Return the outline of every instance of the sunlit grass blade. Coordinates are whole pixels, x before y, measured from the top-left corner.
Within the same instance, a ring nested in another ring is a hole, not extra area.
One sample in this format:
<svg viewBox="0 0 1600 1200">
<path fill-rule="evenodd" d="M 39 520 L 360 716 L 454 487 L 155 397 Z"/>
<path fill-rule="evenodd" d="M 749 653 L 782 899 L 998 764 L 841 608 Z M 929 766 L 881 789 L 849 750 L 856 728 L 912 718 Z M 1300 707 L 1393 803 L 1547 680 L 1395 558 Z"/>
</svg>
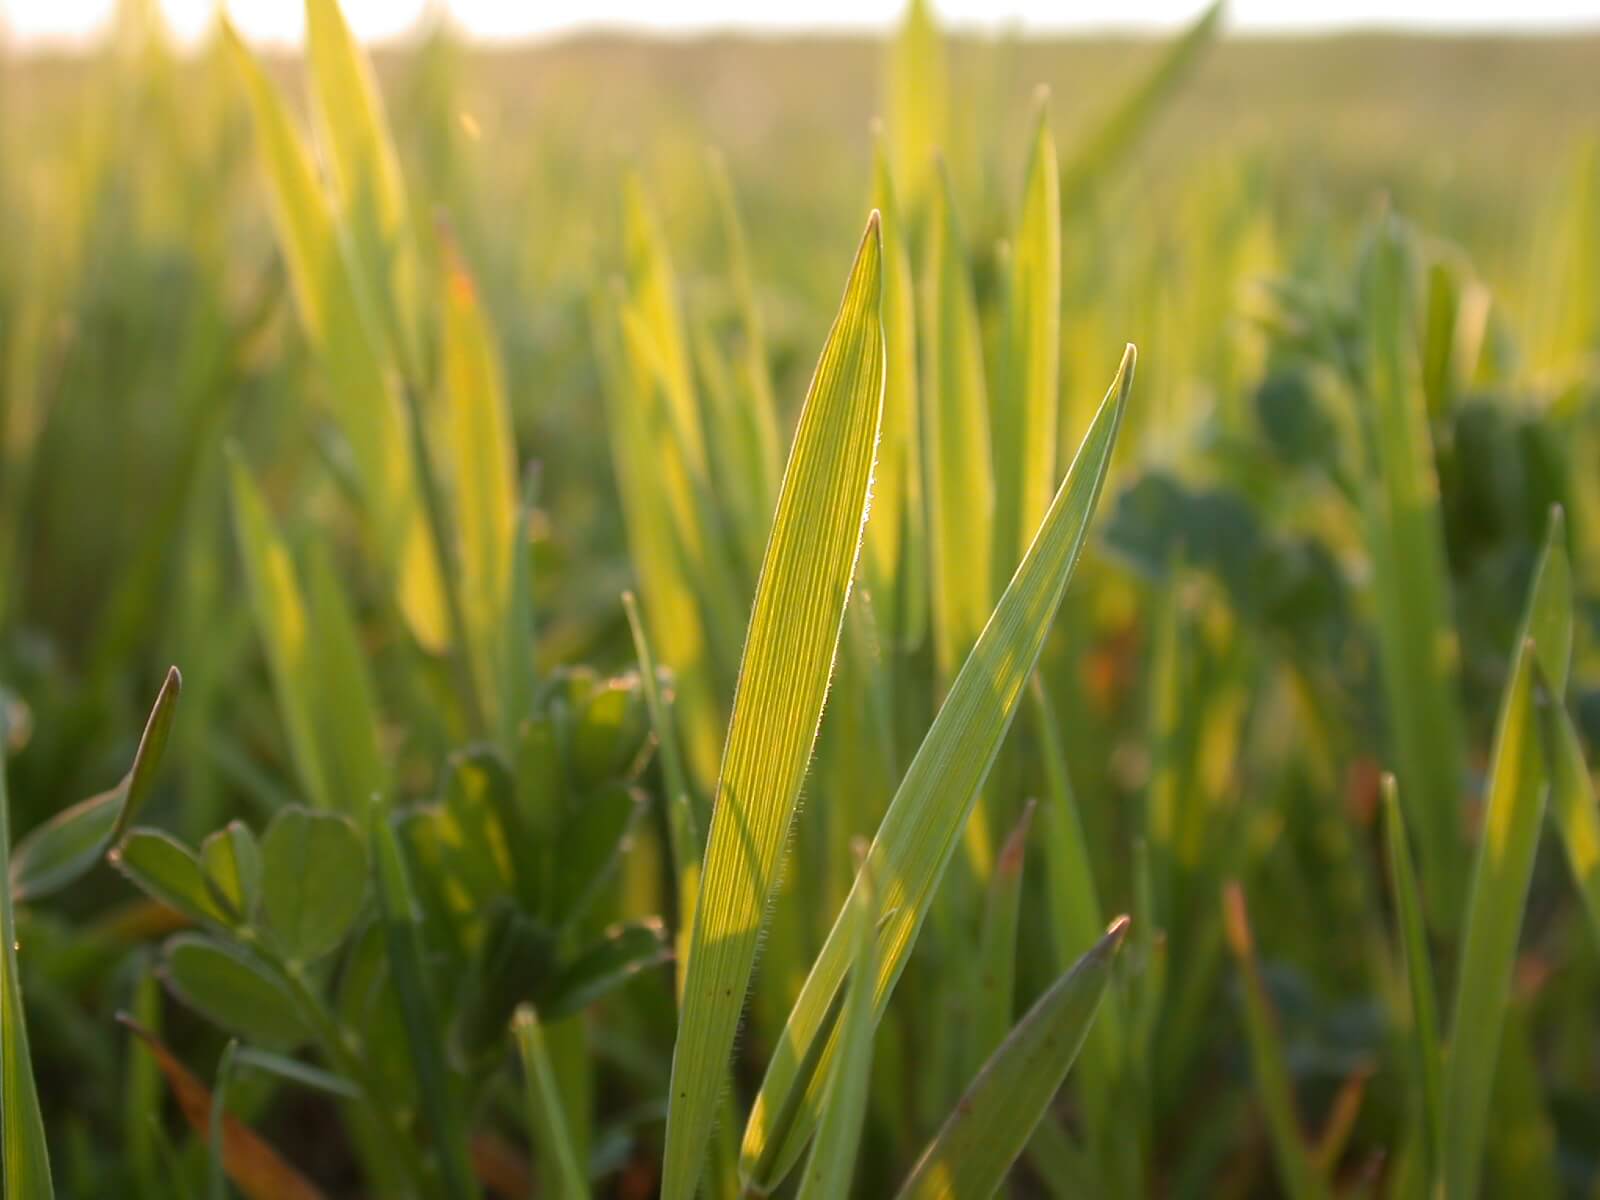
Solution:
<svg viewBox="0 0 1600 1200">
<path fill-rule="evenodd" d="M 1373 584 L 1377 597 L 1380 656 L 1389 719 L 1393 726 L 1401 799 L 1418 836 L 1423 882 L 1431 919 L 1437 929 L 1453 929 L 1464 889 L 1465 844 L 1460 827 L 1465 745 L 1456 683 L 1458 648 L 1451 616 L 1436 472 L 1414 344 L 1407 246 L 1393 219 L 1384 219 L 1373 238 L 1365 298 L 1370 345 L 1362 413 L 1373 455 L 1364 502 L 1369 551 L 1374 561 Z"/>
<path fill-rule="evenodd" d="M 417 252 L 408 227 L 406 194 L 398 157 L 385 120 L 382 98 L 370 65 L 346 21 L 337 0 L 306 0 L 306 42 L 311 100 L 320 144 L 327 149 L 327 165 L 348 227 L 353 230 L 372 301 L 383 309 L 398 349 L 408 362 L 414 358 L 412 320 L 419 286 Z"/>
<path fill-rule="evenodd" d="M 926 511 L 924 506 L 922 420 L 918 392 L 916 301 L 906 227 L 898 202 L 884 138 L 880 130 L 874 139 L 873 204 L 881 213 L 884 252 L 883 307 L 886 348 L 884 409 L 874 487 L 872 517 L 868 522 L 864 552 L 865 577 L 888 640 L 907 649 L 920 645 L 926 629 L 928 597 Z"/>
<path fill-rule="evenodd" d="M 330 807 L 332 800 L 327 769 L 324 765 L 313 699 L 320 685 L 319 669 L 313 654 L 313 637 L 306 605 L 290 553 L 244 463 L 234 453 L 230 465 L 235 532 L 243 562 L 248 593 L 262 641 L 291 756 L 305 796 L 316 807 Z"/>
<path fill-rule="evenodd" d="M 898 1194 L 901 1200 L 978 1200 L 995 1195 L 1072 1066 L 1110 981 L 1112 964 L 1127 928 L 1127 918 L 1119 917 L 1101 940 L 1045 992 L 984 1065 L 946 1123 L 911 1172 Z"/>
<path fill-rule="evenodd" d="M 449 641 L 450 613 L 439 550 L 428 528 L 407 414 L 383 353 L 383 340 L 351 262 L 351 253 L 323 195 L 309 154 L 277 90 L 231 25 L 224 22 L 224 42 L 250 102 L 272 209 L 302 321 L 326 373 L 329 404 L 353 456 L 378 558 L 395 583 L 397 604 L 421 644 L 439 650 Z"/>
<path fill-rule="evenodd" d="M 742 339 L 739 359 L 744 386 L 740 393 L 738 420 L 744 427 L 742 441 L 748 447 L 746 468 L 751 485 L 745 504 L 765 522 L 775 503 L 781 472 L 776 398 L 773 393 L 763 320 L 751 268 L 744 229 L 726 164 L 720 153 L 710 156 L 710 178 L 727 250 L 729 270 L 737 299 Z"/>
<path fill-rule="evenodd" d="M 981 330 L 961 232 L 948 175 L 941 170 L 931 210 L 923 328 L 926 362 L 921 381 L 926 408 L 927 459 L 935 657 L 942 684 L 948 685 L 989 618 L 992 607 L 994 489 L 990 451 L 988 397 L 984 374 Z"/>
<path fill-rule="evenodd" d="M 588 1179 L 580 1164 L 566 1126 L 562 1101 L 544 1042 L 542 1027 L 532 1006 L 523 1005 L 515 1012 L 512 1027 L 521 1060 L 530 1125 L 539 1154 L 544 1193 L 568 1200 L 584 1200 L 589 1194 Z"/>
<path fill-rule="evenodd" d="M 310 664 L 317 673 L 316 689 L 308 697 L 317 714 L 316 733 L 320 743 L 320 758 L 327 773 L 330 801 L 345 812 L 360 812 L 372 796 L 389 794 L 390 771 L 380 743 L 377 703 L 366 650 L 327 547 L 315 544 L 309 557 Z"/>
<path fill-rule="evenodd" d="M 762 921 L 821 717 L 859 547 L 881 412 L 884 349 L 880 316 L 881 248 L 877 214 L 873 214 L 859 249 L 835 324 L 821 355 L 797 429 L 752 610 L 714 805 L 692 932 L 669 1100 L 663 1196 L 686 1198 L 694 1193 L 754 959 Z"/>
<path fill-rule="evenodd" d="M 884 894 L 876 1012 L 880 1021 L 985 779 L 1014 716 L 1079 557 L 1104 482 L 1134 376 L 1135 350 L 1129 345 L 1116 376 L 1036 536 L 976 646 L 957 677 L 885 814 L 867 858 Z M 740 1169 L 747 1185 L 769 1192 L 796 1162 L 819 1118 L 820 1091 L 832 1054 L 815 1052 L 815 1041 L 831 1037 L 827 1019 L 851 962 L 847 920 L 842 913 L 814 964 L 775 1050 L 745 1130 Z"/>
<path fill-rule="evenodd" d="M 1041 94 L 1024 187 L 1022 211 L 1012 248 L 1001 380 L 994 404 L 995 576 L 1003 583 L 1031 538 L 1049 504 L 1056 472 L 1059 413 L 1061 277 L 1061 228 L 1058 167 L 1047 111 L 1048 93 Z"/>
<path fill-rule="evenodd" d="M 1147 72 L 1124 94 L 1075 149 L 1063 167 L 1061 189 L 1063 203 L 1073 204 L 1122 159 L 1164 104 L 1174 94 L 1219 33 L 1225 8 L 1223 0 L 1214 0 L 1179 38 L 1170 43 Z"/>
<path fill-rule="evenodd" d="M 0 888 L 0 983 L 0 1170 L 4 1196 L 16 1200 L 47 1200 L 54 1195 L 48 1150 L 40 1104 L 34 1077 L 19 974 L 17 933 L 11 887 Z M 10 807 L 5 756 L 6 728 L 0 719 L 0 880 L 10 880 Z"/>
<path fill-rule="evenodd" d="M 95 865 L 128 829 L 148 798 L 172 728 L 183 680 L 176 667 L 170 668 L 149 715 L 130 769 L 113 789 L 69 808 L 20 839 L 10 858 L 10 881 L 16 903 L 42 898 L 65 887 Z"/>
<path fill-rule="evenodd" d="M 447 239 L 442 361 L 445 427 L 448 433 L 454 504 L 456 561 L 460 576 L 459 589 L 469 645 L 466 649 L 480 695 L 487 697 L 490 721 L 503 723 L 502 712 L 512 700 L 501 693 L 500 655 L 511 603 L 517 517 L 516 448 L 498 354 L 472 278 L 453 243 Z"/>
<path fill-rule="evenodd" d="M 928 0 L 912 0 L 889 49 L 886 105 L 891 163 L 904 191 L 902 196 L 908 221 L 916 225 L 937 183 L 932 171 L 934 151 L 947 143 L 949 124 L 948 76 L 943 41 Z"/>
<path fill-rule="evenodd" d="M 1243 891 L 1237 883 L 1228 883 L 1223 892 L 1223 925 L 1226 938 L 1240 971 L 1253 1076 L 1270 1133 L 1281 1186 L 1289 1200 L 1317 1200 L 1331 1195 L 1327 1182 L 1314 1163 L 1297 1115 L 1291 1078 L 1278 1020 L 1256 959 Z"/>
<path fill-rule="evenodd" d="M 877 972 L 876 953 L 879 916 L 876 885 L 869 873 L 851 897 L 854 923 L 852 964 L 846 995 L 839 1019 L 839 1048 L 832 1078 L 826 1092 L 825 1111 L 800 1181 L 797 1200 L 827 1200 L 848 1195 L 856 1164 L 871 1077 L 872 1046 L 876 1023 L 873 1010 Z M 865 853 L 865 842 L 858 842 L 858 863 Z"/>
<path fill-rule="evenodd" d="M 1515 955 L 1545 801 L 1545 775 L 1534 711 L 1535 648 L 1531 642 L 1522 642 L 1501 706 L 1490 772 L 1483 832 L 1468 898 L 1443 1082 L 1442 1101 L 1443 1189 L 1454 1200 L 1472 1200 L 1479 1188 L 1482 1156 L 1505 1012 L 1510 996 Z"/>
<path fill-rule="evenodd" d="M 278 1151 L 237 1118 L 223 1112 L 220 1119 L 220 1159 L 229 1178 L 249 1200 L 321 1200 L 323 1193 L 282 1157 Z M 213 1126 L 213 1091 L 187 1069 L 154 1034 L 124 1014 L 117 1019 L 142 1041 L 155 1060 L 189 1126 L 199 1138 L 210 1140 Z"/>
<path fill-rule="evenodd" d="M 1414 1073 L 1425 1171 L 1432 1192 L 1441 1160 L 1441 1055 L 1436 994 L 1423 919 L 1421 901 L 1393 775 L 1386 775 L 1382 782 L 1386 856 L 1408 986 L 1412 1020 L 1408 1040 Z"/>
</svg>

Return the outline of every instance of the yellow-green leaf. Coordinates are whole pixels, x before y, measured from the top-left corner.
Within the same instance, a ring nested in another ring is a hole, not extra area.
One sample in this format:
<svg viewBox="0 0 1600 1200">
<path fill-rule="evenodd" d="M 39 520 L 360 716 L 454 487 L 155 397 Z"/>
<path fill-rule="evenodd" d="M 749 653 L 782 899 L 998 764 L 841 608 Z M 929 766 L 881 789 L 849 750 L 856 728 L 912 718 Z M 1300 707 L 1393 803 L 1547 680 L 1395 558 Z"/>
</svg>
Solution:
<svg viewBox="0 0 1600 1200">
<path fill-rule="evenodd" d="M 1104 482 L 1134 376 L 1135 352 L 1130 344 L 1116 376 L 1035 538 L 978 642 L 962 668 L 897 790 L 869 851 L 868 864 L 883 890 L 876 1014 L 880 1020 L 1015 712 L 1079 557 Z M 771 1191 L 798 1159 L 820 1115 L 821 1088 L 832 1052 L 816 1050 L 818 1039 L 831 1039 L 829 1017 L 850 963 L 847 916 L 842 912 L 812 967 L 775 1050 L 745 1130 L 740 1173 L 756 1190 Z"/>
<path fill-rule="evenodd" d="M 713 810 L 690 946 L 669 1100 L 663 1196 L 688 1200 L 697 1186 L 726 1066 L 754 962 L 760 929 L 820 720 L 859 547 L 881 410 L 884 356 L 880 311 L 881 253 L 878 216 L 873 214 L 858 252 L 838 315 L 823 351 L 800 418 L 754 601 Z"/>
</svg>

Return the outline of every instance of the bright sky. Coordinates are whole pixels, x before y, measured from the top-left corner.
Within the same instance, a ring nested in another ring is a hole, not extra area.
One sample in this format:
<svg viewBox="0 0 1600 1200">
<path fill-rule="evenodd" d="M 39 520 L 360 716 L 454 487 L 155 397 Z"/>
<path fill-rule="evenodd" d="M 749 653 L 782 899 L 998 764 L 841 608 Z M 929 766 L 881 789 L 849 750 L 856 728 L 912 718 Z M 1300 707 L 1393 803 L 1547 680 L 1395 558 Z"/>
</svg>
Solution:
<svg viewBox="0 0 1600 1200">
<path fill-rule="evenodd" d="M 676 34 L 722 28 L 776 32 L 796 29 L 883 30 L 895 22 L 903 0 L 771 0 L 754 6 L 744 0 L 449 0 L 447 6 L 468 33 L 485 38 L 541 36 L 597 27 L 646 29 Z M 1600 27 L 1600 0 L 1232 0 L 1228 20 L 1234 29 L 1262 31 L 1305 31 L 1355 27 L 1545 31 Z M 1118 0 L 1113 4 L 1063 3 L 1059 0 L 934 0 L 943 20 L 960 26 L 1048 31 L 1094 28 L 1161 30 L 1181 24 L 1199 10 L 1202 0 Z M 92 35 L 108 20 L 116 0 L 0 0 L 0 25 L 24 40 L 77 40 Z M 302 0 L 225 0 L 233 18 L 249 38 L 282 42 L 298 40 L 303 26 Z M 407 32 L 430 0 L 344 0 L 344 9 L 360 35 L 374 40 Z M 203 30 L 217 0 L 159 0 L 176 32 L 187 41 Z"/>
</svg>

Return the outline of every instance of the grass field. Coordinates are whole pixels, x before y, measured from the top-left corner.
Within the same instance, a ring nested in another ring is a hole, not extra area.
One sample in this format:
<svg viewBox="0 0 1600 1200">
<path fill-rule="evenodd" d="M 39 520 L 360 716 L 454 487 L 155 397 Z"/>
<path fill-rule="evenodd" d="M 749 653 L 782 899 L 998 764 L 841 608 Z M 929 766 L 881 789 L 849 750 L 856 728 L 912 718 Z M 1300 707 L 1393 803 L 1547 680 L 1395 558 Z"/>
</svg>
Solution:
<svg viewBox="0 0 1600 1200">
<path fill-rule="evenodd" d="M 952 1197 L 1600 1197 L 1600 816 L 1590 769 L 1600 707 L 1600 37 L 1236 39 L 1215 9 L 1169 41 L 952 36 L 918 6 L 889 40 L 586 37 L 540 46 L 475 48 L 438 29 L 367 57 L 331 0 L 311 0 L 304 59 L 253 50 L 225 27 L 181 54 L 137 0 L 101 45 L 81 54 L 7 52 L 0 75 L 0 755 L 0 1168 L 6 1197 Z"/>
</svg>

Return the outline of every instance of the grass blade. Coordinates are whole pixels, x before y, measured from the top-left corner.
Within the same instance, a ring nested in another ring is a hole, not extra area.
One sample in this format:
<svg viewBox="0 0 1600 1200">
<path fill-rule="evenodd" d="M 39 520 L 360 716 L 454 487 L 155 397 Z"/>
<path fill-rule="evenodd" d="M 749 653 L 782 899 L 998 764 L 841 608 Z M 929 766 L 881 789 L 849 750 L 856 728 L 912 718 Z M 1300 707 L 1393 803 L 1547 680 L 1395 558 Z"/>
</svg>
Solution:
<svg viewBox="0 0 1600 1200">
<path fill-rule="evenodd" d="M 449 449 L 454 483 L 456 556 L 464 622 L 469 643 L 466 649 L 479 693 L 489 699 L 489 720 L 503 724 L 502 712 L 511 701 L 504 691 L 499 661 L 512 598 L 517 511 L 516 452 L 512 422 L 493 336 L 472 278 L 453 243 L 447 240 L 442 363 Z"/>
<path fill-rule="evenodd" d="M 1365 502 L 1368 543 L 1374 562 L 1374 588 L 1377 594 L 1382 675 L 1399 765 L 1400 793 L 1420 842 L 1423 882 L 1432 919 L 1440 929 L 1453 929 L 1462 895 L 1465 844 L 1461 833 L 1460 800 L 1463 785 L 1464 739 L 1456 685 L 1457 642 L 1450 617 L 1448 583 L 1434 459 L 1413 343 L 1407 248 L 1392 220 L 1383 221 L 1373 244 L 1366 298 L 1370 343 L 1364 414 L 1373 459 Z"/>
<path fill-rule="evenodd" d="M 995 1194 L 1065 1078 L 1087 1034 L 1111 976 L 1111 968 L 1129 921 L 1120 916 L 1096 945 L 1041 996 L 983 1067 L 898 1193 L 900 1200 L 978 1200 Z"/>
<path fill-rule="evenodd" d="M 1431 1193 L 1436 1183 L 1441 1157 L 1440 1135 L 1441 1125 L 1440 1073 L 1442 1059 L 1439 1040 L 1436 992 L 1429 957 L 1420 897 L 1393 775 L 1386 775 L 1382 782 L 1385 839 L 1390 881 L 1396 907 L 1412 1014 L 1412 1026 L 1408 1040 L 1413 1059 L 1426 1175 Z"/>
<path fill-rule="evenodd" d="M 925 397 L 935 659 L 941 682 L 947 686 L 989 618 L 992 606 L 990 575 L 993 560 L 994 490 L 989 444 L 989 419 L 979 318 L 966 265 L 966 253 L 947 173 L 941 172 L 934 198 L 928 244 L 924 327 L 927 363 L 922 377 Z"/>
<path fill-rule="evenodd" d="M 1134 376 L 1135 350 L 1129 345 L 1113 383 L 1027 554 L 947 696 L 893 799 L 869 851 L 868 863 L 884 890 L 876 1013 L 880 1020 L 1011 721 L 1078 560 L 1103 484 Z M 815 1040 L 830 1037 L 826 1024 L 851 960 L 847 924 L 842 913 L 814 964 L 777 1045 L 745 1130 L 740 1170 L 748 1186 L 769 1191 L 795 1163 L 819 1116 L 820 1082 L 826 1079 L 828 1053 L 815 1053 Z"/>
<path fill-rule="evenodd" d="M 669 1200 L 693 1196 L 757 947 L 761 923 L 821 717 L 859 547 L 881 410 L 883 383 L 883 337 L 880 316 L 881 242 L 875 213 L 863 237 L 836 322 L 822 353 L 799 423 L 754 601 L 711 821 L 692 933 L 669 1101 L 663 1194 Z"/>
<path fill-rule="evenodd" d="M 833 1079 L 829 1082 L 824 1116 L 799 1185 L 798 1200 L 824 1200 L 849 1195 L 870 1083 L 874 1028 L 873 1001 L 876 976 L 876 931 L 879 919 L 877 890 L 869 874 L 852 898 L 855 925 L 852 966 L 847 994 L 839 1020 L 839 1049 Z M 859 858 L 865 854 L 865 842 L 858 842 Z"/>
<path fill-rule="evenodd" d="M 1600 811 L 1580 736 L 1571 716 L 1564 705 L 1553 703 L 1541 709 L 1545 741 L 1551 762 L 1551 804 L 1556 825 L 1561 837 L 1568 861 L 1596 939 L 1600 941 Z"/>
<path fill-rule="evenodd" d="M 874 475 L 873 516 L 866 529 L 865 579 L 893 643 L 910 648 L 921 644 L 927 621 L 927 537 L 923 490 L 923 463 L 916 338 L 916 302 L 906 228 L 899 209 L 885 141 L 880 130 L 875 140 L 873 204 L 881 213 L 884 261 L 882 305 L 886 347 L 884 406 L 877 465 Z"/>
<path fill-rule="evenodd" d="M 886 99 L 892 166 L 904 189 L 905 210 L 911 223 L 917 221 L 938 181 L 933 178 L 933 156 L 938 147 L 946 144 L 949 122 L 947 90 L 948 78 L 943 41 L 928 0 L 910 0 L 906 14 L 890 47 L 887 75 L 888 93 Z"/>
<path fill-rule="evenodd" d="M 530 1005 L 523 1005 L 516 1011 L 512 1025 L 523 1069 L 530 1124 L 539 1153 L 545 1194 L 559 1196 L 566 1200 L 584 1200 L 590 1193 L 588 1180 L 580 1165 L 566 1126 L 563 1106 L 537 1014 Z"/>
<path fill-rule="evenodd" d="M 319 675 L 313 652 L 313 637 L 306 605 L 289 551 L 244 463 L 235 452 L 230 461 L 235 533 L 243 561 L 245 578 L 295 769 L 308 800 L 316 807 L 329 808 L 332 799 L 327 770 L 323 761 L 313 700 L 319 688 Z"/>
<path fill-rule="evenodd" d="M 33 1072 L 18 964 L 18 945 L 11 887 L 0 888 L 0 985 L 0 1175 L 4 1196 L 18 1200 L 48 1200 L 54 1194 L 43 1120 Z M 10 879 L 10 805 L 4 749 L 4 728 L 0 723 L 0 880 Z"/>
<path fill-rule="evenodd" d="M 1012 1024 L 1015 993 L 1018 922 L 1027 843 L 1036 803 L 1029 799 L 1017 823 L 1002 846 L 990 878 L 978 948 L 978 987 L 968 1054 L 970 1069 L 976 1070 L 1004 1039 Z"/>
<path fill-rule="evenodd" d="M 1039 99 L 1035 132 L 1027 169 L 1022 212 L 1013 248 L 1005 337 L 1004 378 L 995 403 L 995 571 L 1003 584 L 1048 508 L 1056 472 L 1059 411 L 1061 276 L 1061 229 L 1058 167 L 1044 92 Z"/>
</svg>

